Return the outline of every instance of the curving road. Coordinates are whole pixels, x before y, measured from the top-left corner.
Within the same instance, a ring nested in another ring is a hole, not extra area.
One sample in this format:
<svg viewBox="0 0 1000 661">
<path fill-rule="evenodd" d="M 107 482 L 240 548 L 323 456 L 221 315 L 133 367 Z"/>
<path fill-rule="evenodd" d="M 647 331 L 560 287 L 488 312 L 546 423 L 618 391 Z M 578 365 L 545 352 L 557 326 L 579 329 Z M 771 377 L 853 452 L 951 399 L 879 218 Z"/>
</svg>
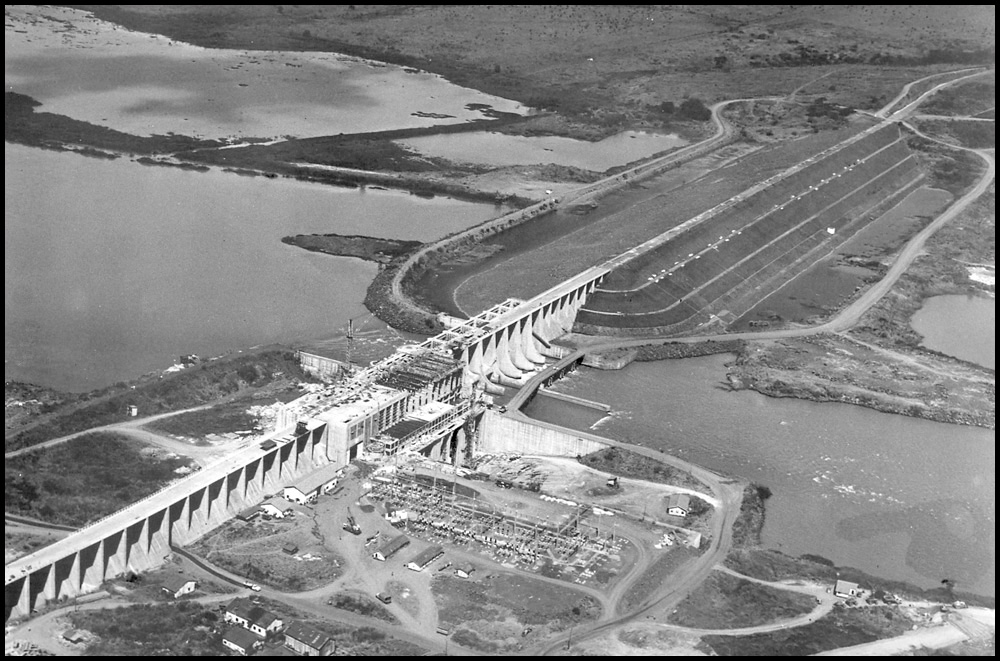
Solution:
<svg viewBox="0 0 1000 661">
<path fill-rule="evenodd" d="M 172 438 L 140 429 L 144 425 L 162 419 L 182 414 L 211 408 L 212 404 L 201 406 L 110 424 L 92 428 L 5 453 L 5 460 L 61 444 L 90 433 L 112 431 L 143 437 L 143 439 L 166 447 L 174 451 L 185 454 L 190 454 L 198 449 L 194 446 L 183 443 Z"/>
</svg>

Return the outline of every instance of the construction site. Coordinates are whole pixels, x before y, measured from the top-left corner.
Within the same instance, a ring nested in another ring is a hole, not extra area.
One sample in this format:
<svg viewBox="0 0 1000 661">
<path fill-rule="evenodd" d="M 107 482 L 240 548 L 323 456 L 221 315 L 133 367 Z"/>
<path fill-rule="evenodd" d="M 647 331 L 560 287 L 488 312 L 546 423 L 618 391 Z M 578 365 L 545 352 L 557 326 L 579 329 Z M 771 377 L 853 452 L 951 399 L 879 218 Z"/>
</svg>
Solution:
<svg viewBox="0 0 1000 661">
<path fill-rule="evenodd" d="M 434 545 L 475 554 L 504 566 L 580 584 L 605 586 L 635 560 L 635 538 L 641 535 L 641 543 L 658 544 L 657 549 L 681 544 L 698 548 L 702 537 L 699 533 L 667 524 L 656 526 L 652 517 L 643 530 L 635 518 L 621 511 L 540 492 L 539 487 L 544 478 L 537 475 L 533 486 L 526 491 L 505 477 L 480 482 L 449 475 L 429 475 L 418 466 L 409 466 L 401 470 L 380 471 L 361 486 L 363 491 L 370 488 L 362 500 L 381 507 L 386 520 L 403 533 Z M 606 489 L 612 493 L 619 488 L 619 478 L 604 476 Z M 378 535 L 367 539 L 376 553 L 386 554 Z"/>
</svg>

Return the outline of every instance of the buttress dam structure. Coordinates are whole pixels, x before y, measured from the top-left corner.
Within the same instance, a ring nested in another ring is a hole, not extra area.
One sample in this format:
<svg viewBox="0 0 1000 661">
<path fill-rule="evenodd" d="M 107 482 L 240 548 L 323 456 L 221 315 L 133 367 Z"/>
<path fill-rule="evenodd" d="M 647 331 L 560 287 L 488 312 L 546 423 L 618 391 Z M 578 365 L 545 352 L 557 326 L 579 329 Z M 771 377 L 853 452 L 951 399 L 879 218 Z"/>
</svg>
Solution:
<svg viewBox="0 0 1000 661">
<path fill-rule="evenodd" d="M 508 300 L 415 346 L 408 346 L 319 393 L 308 394 L 282 407 L 275 431 L 260 441 L 58 541 L 5 565 L 5 619 L 26 617 L 40 607 L 97 590 L 106 580 L 130 572 L 141 572 L 164 564 L 174 546 L 183 546 L 197 540 L 243 510 L 320 469 L 346 466 L 364 447 L 391 455 L 406 446 L 440 460 L 453 460 L 469 441 L 464 427 L 479 393 L 525 382 L 529 373 L 543 367 L 553 339 L 565 333 L 604 271 L 599 269 L 580 275 L 527 302 Z"/>
<path fill-rule="evenodd" d="M 472 454 L 472 437 L 477 421 L 498 426 L 492 437 L 512 433 L 533 434 L 528 424 L 500 429 L 506 418 L 483 414 L 484 393 L 522 385 L 567 351 L 553 342 L 576 326 L 626 334 L 653 328 L 660 334 L 679 329 L 726 324 L 747 308 L 744 289 L 751 284 L 758 300 L 829 252 L 837 240 L 870 222 L 875 210 L 916 184 L 920 176 L 894 122 L 884 121 L 692 218 L 680 220 L 664 234 L 579 274 L 526 301 L 508 299 L 468 319 L 448 319 L 447 329 L 417 345 L 402 347 L 391 356 L 318 392 L 305 395 L 280 409 L 275 431 L 256 443 L 54 543 L 5 565 L 5 619 L 28 617 L 36 609 L 93 591 L 110 578 L 160 566 L 175 547 L 192 543 L 248 507 L 315 472 L 341 469 L 364 451 L 392 455 L 404 449 L 456 464 Z M 554 442 L 551 434 L 533 439 L 535 445 Z"/>
</svg>

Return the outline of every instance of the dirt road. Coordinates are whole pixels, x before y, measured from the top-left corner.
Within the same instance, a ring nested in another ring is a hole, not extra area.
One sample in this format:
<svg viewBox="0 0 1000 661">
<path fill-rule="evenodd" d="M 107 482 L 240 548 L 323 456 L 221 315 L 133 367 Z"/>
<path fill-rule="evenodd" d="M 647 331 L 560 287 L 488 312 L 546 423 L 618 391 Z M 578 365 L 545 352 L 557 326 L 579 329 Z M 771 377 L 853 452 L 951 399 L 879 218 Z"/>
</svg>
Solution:
<svg viewBox="0 0 1000 661">
<path fill-rule="evenodd" d="M 126 435 L 148 444 L 155 445 L 174 453 L 189 457 L 202 467 L 206 466 L 216 459 L 238 448 L 248 445 L 251 441 L 244 439 L 221 445 L 200 446 L 185 442 L 170 436 L 158 433 L 144 428 L 147 424 L 169 417 L 210 408 L 212 404 L 195 407 L 106 425 L 74 433 L 31 446 L 5 453 L 5 459 L 9 459 L 43 449 L 63 444 L 84 435 L 97 432 L 112 432 Z"/>
</svg>

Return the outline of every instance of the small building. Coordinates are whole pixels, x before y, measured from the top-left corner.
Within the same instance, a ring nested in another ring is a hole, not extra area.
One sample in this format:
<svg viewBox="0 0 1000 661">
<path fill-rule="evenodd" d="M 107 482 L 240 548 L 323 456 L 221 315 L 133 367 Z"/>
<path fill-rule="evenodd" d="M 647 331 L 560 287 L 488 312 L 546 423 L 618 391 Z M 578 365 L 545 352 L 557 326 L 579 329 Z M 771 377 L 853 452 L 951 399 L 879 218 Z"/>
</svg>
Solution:
<svg viewBox="0 0 1000 661">
<path fill-rule="evenodd" d="M 235 598 L 227 607 L 224 619 L 228 622 L 235 623 L 260 637 L 265 637 L 281 630 L 282 622 L 276 615 L 244 598 Z"/>
<path fill-rule="evenodd" d="M 170 596 L 175 599 L 187 594 L 193 593 L 197 587 L 197 582 L 191 579 L 176 575 L 169 575 L 161 583 L 161 589 Z"/>
<path fill-rule="evenodd" d="M 835 584 L 834 589 L 834 595 L 838 597 L 845 598 L 859 597 L 862 596 L 862 591 L 857 583 L 855 583 L 838 579 Z"/>
<path fill-rule="evenodd" d="M 246 629 L 239 627 L 232 627 L 223 634 L 222 642 L 225 647 L 240 655 L 245 656 L 251 655 L 262 646 L 261 639 Z"/>
<path fill-rule="evenodd" d="M 275 496 L 266 501 L 259 506 L 263 515 L 281 519 L 294 512 L 294 507 L 292 502 L 280 496 Z"/>
<path fill-rule="evenodd" d="M 667 500 L 667 514 L 673 516 L 686 517 L 690 511 L 690 496 L 687 494 L 675 494 L 670 495 Z"/>
<path fill-rule="evenodd" d="M 62 635 L 63 639 L 73 644 L 78 644 L 87 643 L 90 637 L 88 636 L 86 632 L 76 629 L 68 629 Z"/>
<path fill-rule="evenodd" d="M 138 414 L 138 407 L 135 405 L 128 405 L 126 411 L 127 417 L 136 417 Z"/>
<path fill-rule="evenodd" d="M 455 573 L 459 578 L 468 579 L 475 570 L 475 566 L 470 563 L 466 563 L 456 568 Z"/>
<path fill-rule="evenodd" d="M 416 571 L 421 571 L 437 559 L 444 555 L 443 547 L 435 545 L 426 549 L 413 558 L 407 563 L 407 567 L 411 570 Z"/>
<path fill-rule="evenodd" d="M 400 535 L 384 542 L 372 555 L 374 559 L 383 562 L 394 555 L 411 542 L 405 535 Z"/>
<path fill-rule="evenodd" d="M 285 639 L 285 646 L 303 656 L 328 656 L 334 652 L 335 644 L 331 637 L 325 633 L 307 624 L 296 621 L 290 624 L 284 633 Z"/>
<path fill-rule="evenodd" d="M 294 484 L 287 486 L 283 489 L 282 496 L 286 499 L 295 503 L 304 504 L 314 500 L 320 496 L 329 492 L 335 487 L 341 474 L 341 470 L 334 464 L 329 464 L 307 475 Z"/>
<path fill-rule="evenodd" d="M 254 505 L 239 512 L 236 516 L 238 519 L 246 522 L 250 522 L 259 517 L 262 513 L 261 507 L 258 505 Z"/>
<path fill-rule="evenodd" d="M 298 553 L 299 547 L 295 544 L 290 542 L 282 545 L 282 552 L 288 555 L 293 556 Z"/>
</svg>

